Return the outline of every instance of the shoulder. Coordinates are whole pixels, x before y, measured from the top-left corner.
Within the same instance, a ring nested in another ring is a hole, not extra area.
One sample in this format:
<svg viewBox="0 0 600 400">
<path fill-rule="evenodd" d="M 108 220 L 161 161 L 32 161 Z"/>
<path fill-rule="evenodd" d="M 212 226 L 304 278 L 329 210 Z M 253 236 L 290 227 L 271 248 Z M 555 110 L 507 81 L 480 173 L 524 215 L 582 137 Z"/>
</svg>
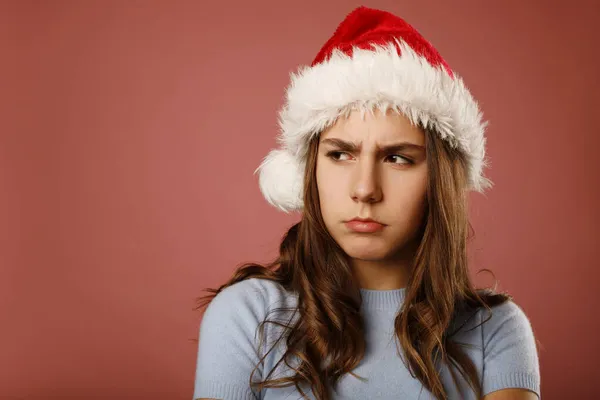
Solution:
<svg viewBox="0 0 600 400">
<path fill-rule="evenodd" d="M 455 322 L 458 329 L 456 340 L 461 343 L 468 344 L 467 350 L 476 362 L 481 374 L 483 395 L 503 389 L 526 389 L 540 395 L 540 372 L 536 338 L 533 330 L 532 323 L 522 307 L 513 300 L 508 300 L 503 303 L 487 308 L 468 309 L 460 313 Z"/>
<path fill-rule="evenodd" d="M 480 321 L 482 324 L 482 335 L 484 340 L 484 344 L 489 344 L 496 340 L 499 340 L 506 336 L 516 336 L 528 341 L 528 343 L 534 344 L 533 328 L 530 320 L 524 311 L 522 307 L 512 300 L 509 300 L 501 304 L 491 307 L 491 311 L 482 307 L 479 311 L 480 315 Z"/>
<path fill-rule="evenodd" d="M 530 390 L 540 396 L 540 371 L 536 339 L 531 322 L 521 306 L 510 300 L 498 305 L 491 307 L 491 311 L 486 309 L 480 310 L 481 333 L 483 344 L 484 378 L 484 394 L 497 390 L 509 388 L 520 388 Z"/>
<path fill-rule="evenodd" d="M 252 320 L 263 320 L 270 309 L 274 307 L 288 304 L 293 296 L 288 292 L 278 283 L 267 279 L 257 278 L 249 278 L 227 287 L 217 294 L 208 305 L 205 311 L 203 319 L 215 320 L 224 319 L 234 316 Z"/>
<path fill-rule="evenodd" d="M 258 332 L 258 327 L 268 314 L 270 308 L 279 302 L 284 302 L 289 297 L 282 286 L 275 282 L 264 279 L 250 278 L 226 287 L 213 298 L 205 310 L 200 326 L 194 398 L 223 398 L 250 399 L 258 396 L 254 389 L 249 388 L 249 380 L 254 374 L 261 379 L 264 365 L 260 362 L 264 352 Z"/>
</svg>

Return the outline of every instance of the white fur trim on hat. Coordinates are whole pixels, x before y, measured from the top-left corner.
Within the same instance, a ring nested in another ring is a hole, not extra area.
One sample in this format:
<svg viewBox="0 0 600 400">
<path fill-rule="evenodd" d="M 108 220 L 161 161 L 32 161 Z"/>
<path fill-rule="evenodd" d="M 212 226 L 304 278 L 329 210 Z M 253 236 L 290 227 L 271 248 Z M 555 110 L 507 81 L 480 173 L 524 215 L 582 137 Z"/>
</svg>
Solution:
<svg viewBox="0 0 600 400">
<path fill-rule="evenodd" d="M 354 109 L 393 109 L 403 114 L 415 125 L 430 129 L 436 132 L 454 148 L 458 147 L 466 156 L 468 163 L 468 188 L 480 192 L 492 186 L 492 182 L 482 175 L 483 169 L 489 165 L 485 155 L 485 126 L 478 105 L 458 75 L 451 76 L 443 67 L 434 67 L 401 40 L 396 39 L 400 55 L 392 42 L 387 46 L 372 45 L 372 50 L 353 48 L 352 57 L 336 49 L 326 62 L 310 67 L 304 66 L 291 75 L 291 82 L 286 91 L 287 102 L 278 115 L 281 132 L 278 140 L 283 148 L 271 151 L 256 171 L 260 174 L 260 187 L 263 194 L 270 203 L 284 211 L 300 211 L 303 206 L 303 183 L 307 149 L 310 139 L 332 125 L 341 116 L 346 116 Z"/>
</svg>

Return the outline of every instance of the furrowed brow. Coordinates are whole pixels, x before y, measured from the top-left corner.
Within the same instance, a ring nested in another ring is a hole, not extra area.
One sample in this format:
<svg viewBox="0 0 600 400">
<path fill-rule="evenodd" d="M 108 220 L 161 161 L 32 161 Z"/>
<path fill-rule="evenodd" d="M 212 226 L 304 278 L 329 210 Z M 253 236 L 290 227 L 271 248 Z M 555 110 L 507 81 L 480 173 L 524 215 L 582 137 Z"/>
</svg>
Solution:
<svg viewBox="0 0 600 400">
<path fill-rule="evenodd" d="M 378 152 L 390 154 L 388 153 L 400 152 L 408 150 L 419 151 L 424 151 L 426 147 L 409 142 L 401 142 L 379 147 Z M 362 145 L 351 142 L 345 141 L 341 139 L 335 138 L 326 138 L 321 141 L 322 144 L 328 144 L 336 147 L 343 151 L 352 152 L 360 152 Z"/>
<path fill-rule="evenodd" d="M 398 143 L 380 147 L 380 151 L 383 153 L 389 153 L 400 152 L 409 150 L 418 151 L 425 151 L 425 147 L 414 143 L 406 142 Z"/>
<path fill-rule="evenodd" d="M 326 138 L 321 141 L 322 144 L 326 144 L 331 145 L 343 151 L 352 152 L 359 152 L 361 148 L 361 146 L 355 143 L 342 140 L 343 139 L 333 138 Z"/>
</svg>

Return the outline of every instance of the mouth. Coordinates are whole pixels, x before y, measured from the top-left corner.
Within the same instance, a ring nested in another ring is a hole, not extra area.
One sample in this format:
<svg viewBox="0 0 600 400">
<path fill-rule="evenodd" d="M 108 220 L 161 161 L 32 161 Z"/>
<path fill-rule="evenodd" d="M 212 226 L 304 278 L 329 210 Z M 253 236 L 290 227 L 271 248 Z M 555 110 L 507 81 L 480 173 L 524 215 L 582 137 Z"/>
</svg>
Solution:
<svg viewBox="0 0 600 400">
<path fill-rule="evenodd" d="M 354 232 L 361 233 L 374 233 L 382 230 L 386 225 L 370 218 L 355 218 L 345 222 L 345 226 L 350 230 Z"/>
</svg>

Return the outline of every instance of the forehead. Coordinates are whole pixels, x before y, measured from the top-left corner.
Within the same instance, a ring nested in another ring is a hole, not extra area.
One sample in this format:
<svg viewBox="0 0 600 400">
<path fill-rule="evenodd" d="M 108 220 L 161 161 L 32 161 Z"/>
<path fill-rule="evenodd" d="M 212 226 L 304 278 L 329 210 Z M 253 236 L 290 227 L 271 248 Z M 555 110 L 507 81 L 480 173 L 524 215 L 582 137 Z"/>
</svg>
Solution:
<svg viewBox="0 0 600 400">
<path fill-rule="evenodd" d="M 400 141 L 407 141 L 424 146 L 425 144 L 425 135 L 421 128 L 414 126 L 406 116 L 394 110 L 380 111 L 379 109 L 371 110 L 362 110 L 353 110 L 346 116 L 341 117 L 331 126 L 321 133 L 321 140 L 327 138 L 336 138 L 363 144 L 376 143 L 383 144 L 392 143 Z"/>
</svg>

